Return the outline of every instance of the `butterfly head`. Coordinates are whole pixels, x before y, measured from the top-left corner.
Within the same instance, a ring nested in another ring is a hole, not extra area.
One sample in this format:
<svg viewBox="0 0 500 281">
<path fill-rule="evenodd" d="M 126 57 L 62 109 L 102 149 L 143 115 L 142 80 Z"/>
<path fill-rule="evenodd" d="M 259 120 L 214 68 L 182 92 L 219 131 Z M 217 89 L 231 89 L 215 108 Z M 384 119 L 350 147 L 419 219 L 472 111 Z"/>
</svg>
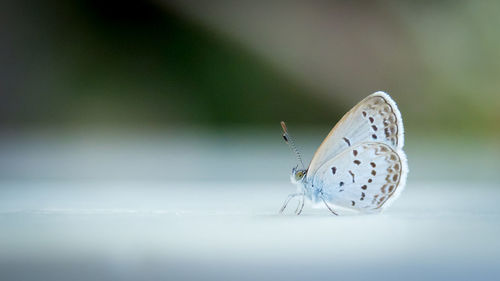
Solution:
<svg viewBox="0 0 500 281">
<path fill-rule="evenodd" d="M 307 170 L 302 169 L 298 169 L 298 167 L 295 167 L 292 169 L 291 178 L 292 183 L 296 184 L 301 182 L 304 180 L 307 173 Z"/>
</svg>

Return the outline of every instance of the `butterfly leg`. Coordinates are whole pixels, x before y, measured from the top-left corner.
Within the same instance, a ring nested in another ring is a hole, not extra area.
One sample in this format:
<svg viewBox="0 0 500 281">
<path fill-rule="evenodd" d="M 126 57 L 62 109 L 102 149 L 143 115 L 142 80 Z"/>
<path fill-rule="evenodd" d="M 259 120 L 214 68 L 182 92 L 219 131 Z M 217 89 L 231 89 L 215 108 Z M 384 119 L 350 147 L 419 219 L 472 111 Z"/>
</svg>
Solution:
<svg viewBox="0 0 500 281">
<path fill-rule="evenodd" d="M 286 208 L 291 199 L 295 198 L 296 196 L 303 195 L 302 193 L 292 193 L 294 194 L 290 194 L 285 201 L 279 212 L 282 213 L 283 213 L 283 212 Z"/>
<path fill-rule="evenodd" d="M 332 209 L 328 204 L 324 198 L 322 198 L 323 201 L 325 205 L 330 211 L 331 212 L 335 215 L 338 216 L 338 214 L 332 210 Z"/>
<path fill-rule="evenodd" d="M 302 196 L 297 207 L 296 212 L 295 210 L 296 215 L 300 215 L 303 209 L 305 201 L 305 196 L 303 193 L 301 194 Z"/>
</svg>

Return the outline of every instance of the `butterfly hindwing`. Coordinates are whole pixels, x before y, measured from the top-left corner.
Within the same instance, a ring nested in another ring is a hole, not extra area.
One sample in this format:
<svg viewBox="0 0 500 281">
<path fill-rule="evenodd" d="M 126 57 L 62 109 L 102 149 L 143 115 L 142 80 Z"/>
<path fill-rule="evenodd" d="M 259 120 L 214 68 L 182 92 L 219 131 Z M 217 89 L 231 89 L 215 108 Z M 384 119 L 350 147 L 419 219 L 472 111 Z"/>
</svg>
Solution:
<svg viewBox="0 0 500 281">
<path fill-rule="evenodd" d="M 364 99 L 348 112 L 344 116 L 334 127 L 318 149 L 315 154 L 308 169 L 308 179 L 312 178 L 322 164 L 349 148 L 365 142 L 378 142 L 384 144 L 397 151 L 403 147 L 403 127 L 401 115 L 395 103 L 388 95 L 383 92 L 377 92 Z"/>
<path fill-rule="evenodd" d="M 337 206 L 370 212 L 381 210 L 401 192 L 406 178 L 406 158 L 402 151 L 398 152 L 388 145 L 382 143 L 368 142 L 351 146 L 335 157 L 331 159 L 318 168 L 316 174 L 312 179 L 312 186 L 316 188 L 317 194 L 328 202 Z"/>
</svg>

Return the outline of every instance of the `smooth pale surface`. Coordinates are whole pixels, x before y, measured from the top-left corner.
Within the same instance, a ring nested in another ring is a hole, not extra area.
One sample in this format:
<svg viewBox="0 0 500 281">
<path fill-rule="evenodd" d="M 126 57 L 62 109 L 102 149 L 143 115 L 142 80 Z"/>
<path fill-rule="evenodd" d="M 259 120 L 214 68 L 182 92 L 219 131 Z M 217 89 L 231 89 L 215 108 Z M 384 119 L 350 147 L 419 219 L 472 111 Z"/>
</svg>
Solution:
<svg viewBox="0 0 500 281">
<path fill-rule="evenodd" d="M 27 183 L 3 182 L 0 191 L 0 225 L 0 271 L 7 280 L 88 280 L 98 276 L 102 280 L 123 278 L 128 280 L 150 278 L 213 280 L 235 278 L 247 280 L 285 278 L 289 280 L 303 280 L 307 278 L 349 278 L 398 280 L 403 273 L 406 280 L 417 280 L 431 277 L 451 280 L 492 279 L 500 277 L 499 260 L 500 254 L 500 208 L 497 202 L 500 195 L 499 189 L 489 184 L 463 185 L 456 183 L 410 183 L 401 198 L 383 215 L 333 217 L 326 211 L 306 207 L 302 216 L 278 215 L 277 211 L 290 188 L 287 184 L 270 182 L 232 183 L 104 182 L 39 182 Z"/>
<path fill-rule="evenodd" d="M 407 147 L 410 169 L 407 187 L 396 202 L 382 215 L 333 217 L 327 210 L 305 207 L 302 216 L 291 215 L 296 204 L 292 202 L 287 215 L 277 215 L 284 198 L 295 189 L 288 181 L 288 173 L 295 162 L 277 132 L 272 138 L 234 134 L 216 136 L 194 135 L 188 137 L 156 136 L 132 137 L 36 136 L 20 137 L 4 136 L 0 141 L 0 270 L 1 280 L 299 280 L 377 280 L 492 280 L 500 278 L 500 192 L 498 166 L 498 147 L 487 142 L 419 139 L 408 137 Z M 307 160 L 322 138 L 311 136 L 312 141 L 303 141 Z"/>
</svg>

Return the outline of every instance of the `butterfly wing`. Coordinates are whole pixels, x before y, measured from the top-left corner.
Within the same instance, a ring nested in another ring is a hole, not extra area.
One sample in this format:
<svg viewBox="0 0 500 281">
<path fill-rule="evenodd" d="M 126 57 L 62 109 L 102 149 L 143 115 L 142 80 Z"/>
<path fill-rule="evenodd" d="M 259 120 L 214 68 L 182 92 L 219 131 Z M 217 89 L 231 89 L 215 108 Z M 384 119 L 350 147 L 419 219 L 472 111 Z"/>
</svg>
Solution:
<svg viewBox="0 0 500 281">
<path fill-rule="evenodd" d="M 380 211 L 389 205 L 389 203 L 395 199 L 404 187 L 406 179 L 407 167 L 405 153 L 401 150 L 397 151 L 387 144 L 376 142 L 365 142 L 348 148 L 335 157 L 329 160 L 320 167 L 312 179 L 312 186 L 317 190 L 319 195 L 328 202 L 337 206 L 368 212 Z"/>
<path fill-rule="evenodd" d="M 339 154 L 343 151 L 360 143 L 367 142 L 379 142 L 386 145 L 396 151 L 400 150 L 403 146 L 404 139 L 403 134 L 404 130 L 401 115 L 395 103 L 390 96 L 383 92 L 376 92 L 365 98 L 347 113 L 343 117 L 330 132 L 318 149 L 314 155 L 309 167 L 307 177 L 308 180 L 314 177 L 317 171 L 325 162 Z"/>
</svg>

